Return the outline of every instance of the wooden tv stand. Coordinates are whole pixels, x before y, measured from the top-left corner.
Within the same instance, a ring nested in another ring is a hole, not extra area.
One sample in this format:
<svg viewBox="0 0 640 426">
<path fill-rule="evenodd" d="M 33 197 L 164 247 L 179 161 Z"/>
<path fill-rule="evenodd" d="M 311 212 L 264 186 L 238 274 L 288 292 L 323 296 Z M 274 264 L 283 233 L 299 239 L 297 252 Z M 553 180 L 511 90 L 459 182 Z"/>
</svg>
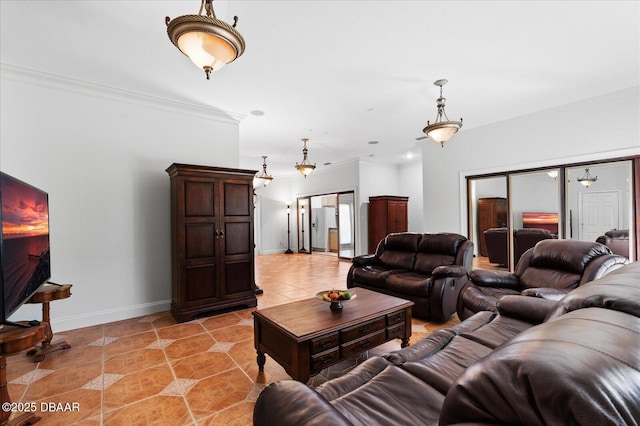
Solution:
<svg viewBox="0 0 640 426">
<path fill-rule="evenodd" d="M 9 420 L 12 412 L 12 406 L 7 387 L 7 376 L 6 372 L 7 364 L 6 357 L 20 353 L 32 348 L 39 341 L 43 339 L 45 326 L 42 324 L 24 328 L 17 325 L 3 325 L 0 331 L 0 391 L 2 406 L 2 410 L 0 410 L 0 426 L 9 425 L 14 426 L 32 424 L 40 420 L 40 417 L 36 416 L 35 410 L 18 415 L 13 419 Z"/>
<path fill-rule="evenodd" d="M 42 303 L 42 309 L 43 315 L 42 322 L 44 335 L 40 347 L 31 350 L 26 354 L 34 357 L 34 361 L 39 362 L 43 360 L 47 353 L 72 348 L 67 342 L 61 342 L 51 345 L 51 341 L 53 337 L 53 333 L 50 324 L 50 308 L 49 304 L 51 301 L 65 299 L 71 296 L 71 284 L 67 284 L 61 285 L 57 284 L 47 283 L 34 293 L 30 299 L 25 303 Z"/>
</svg>

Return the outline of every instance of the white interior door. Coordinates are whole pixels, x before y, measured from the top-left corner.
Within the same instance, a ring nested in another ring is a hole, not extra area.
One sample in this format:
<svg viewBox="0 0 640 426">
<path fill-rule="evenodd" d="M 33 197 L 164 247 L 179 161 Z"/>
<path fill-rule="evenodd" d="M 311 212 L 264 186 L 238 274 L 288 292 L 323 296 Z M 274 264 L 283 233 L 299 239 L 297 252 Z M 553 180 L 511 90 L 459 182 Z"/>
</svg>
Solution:
<svg viewBox="0 0 640 426">
<path fill-rule="evenodd" d="M 584 191 L 579 194 L 580 201 L 579 206 L 579 239 L 585 241 L 594 241 L 605 232 L 612 229 L 618 229 L 620 221 L 620 197 L 618 191 L 604 191 L 598 192 Z"/>
</svg>

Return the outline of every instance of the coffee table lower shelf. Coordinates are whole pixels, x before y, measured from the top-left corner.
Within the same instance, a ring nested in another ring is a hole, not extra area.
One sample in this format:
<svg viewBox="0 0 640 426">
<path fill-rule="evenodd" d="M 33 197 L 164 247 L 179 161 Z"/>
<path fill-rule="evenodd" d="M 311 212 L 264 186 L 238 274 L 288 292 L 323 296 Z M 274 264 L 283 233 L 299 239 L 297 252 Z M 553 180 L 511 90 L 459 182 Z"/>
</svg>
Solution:
<svg viewBox="0 0 640 426">
<path fill-rule="evenodd" d="M 364 352 L 391 340 L 402 339 L 402 347 L 408 346 L 411 333 L 411 312 L 412 302 L 358 288 L 358 298 L 345 305 L 341 312 L 332 312 L 326 303 L 314 298 L 254 311 L 254 339 L 259 370 L 263 372 L 267 354 L 280 364 L 293 379 L 306 383 L 312 375 L 351 356 Z"/>
</svg>

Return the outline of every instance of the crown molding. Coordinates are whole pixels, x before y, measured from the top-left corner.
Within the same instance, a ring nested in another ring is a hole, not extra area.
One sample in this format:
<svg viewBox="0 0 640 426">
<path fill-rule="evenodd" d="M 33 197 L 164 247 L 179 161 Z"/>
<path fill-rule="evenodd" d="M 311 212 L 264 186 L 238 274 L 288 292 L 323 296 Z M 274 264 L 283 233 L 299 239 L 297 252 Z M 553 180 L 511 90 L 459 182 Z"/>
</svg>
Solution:
<svg viewBox="0 0 640 426">
<path fill-rule="evenodd" d="M 76 93 L 84 95 L 133 104 L 149 108 L 158 109 L 175 113 L 179 113 L 225 123 L 238 124 L 246 115 L 222 110 L 217 108 L 193 104 L 140 93 L 76 79 L 32 69 L 4 63 L 0 63 L 0 77 L 4 79 Z"/>
</svg>

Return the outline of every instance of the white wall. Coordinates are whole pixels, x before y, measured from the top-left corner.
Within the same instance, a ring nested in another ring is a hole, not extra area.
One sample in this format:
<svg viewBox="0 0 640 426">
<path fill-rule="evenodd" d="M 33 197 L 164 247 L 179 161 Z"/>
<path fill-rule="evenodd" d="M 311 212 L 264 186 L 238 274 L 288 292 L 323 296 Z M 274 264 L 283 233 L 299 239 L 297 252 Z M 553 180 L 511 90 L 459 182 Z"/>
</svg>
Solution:
<svg viewBox="0 0 640 426">
<path fill-rule="evenodd" d="M 1 100 L 0 170 L 49 192 L 51 245 L 52 281 L 73 284 L 71 298 L 51 304 L 53 329 L 59 331 L 123 319 L 168 309 L 171 297 L 170 219 L 170 186 L 165 169 L 174 162 L 230 167 L 238 167 L 239 149 L 238 119 L 213 110 L 198 108 L 10 67 L 2 65 Z M 41 306 L 24 305 L 11 319 L 41 319 Z"/>
<path fill-rule="evenodd" d="M 400 165 L 398 169 L 399 177 L 399 195 L 404 195 L 409 197 L 408 210 L 408 231 L 411 232 L 421 233 L 426 232 L 424 228 L 423 211 L 423 200 L 422 167 L 422 162 L 418 160 L 406 164 Z"/>
<path fill-rule="evenodd" d="M 573 161 L 587 161 L 640 153 L 639 93 L 640 88 L 636 86 L 625 90 L 489 125 L 460 131 L 443 149 L 436 143 L 424 144 L 422 153 L 423 169 L 424 229 L 466 233 L 466 200 L 464 176 L 486 172 L 569 163 Z M 472 124 L 473 117 L 465 117 L 465 125 Z"/>
</svg>

